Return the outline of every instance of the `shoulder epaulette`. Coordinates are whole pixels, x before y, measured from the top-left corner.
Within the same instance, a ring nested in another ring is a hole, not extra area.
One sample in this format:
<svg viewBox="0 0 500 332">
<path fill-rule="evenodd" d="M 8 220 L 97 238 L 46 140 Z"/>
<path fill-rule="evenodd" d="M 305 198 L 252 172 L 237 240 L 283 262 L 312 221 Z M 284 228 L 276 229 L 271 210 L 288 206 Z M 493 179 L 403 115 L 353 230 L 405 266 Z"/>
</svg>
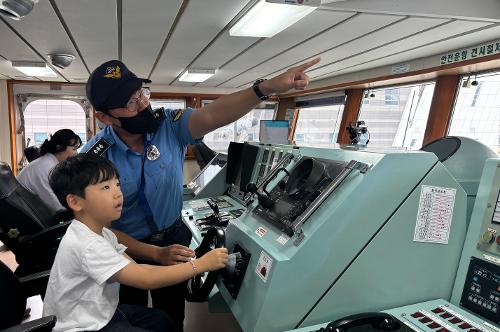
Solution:
<svg viewBox="0 0 500 332">
<path fill-rule="evenodd" d="M 185 109 L 177 109 L 172 111 L 172 121 L 175 122 L 181 119 L 182 116 L 185 111 Z"/>
<path fill-rule="evenodd" d="M 86 153 L 95 155 L 99 156 L 103 156 L 104 153 L 110 148 L 112 144 L 108 142 L 103 138 L 99 138 L 91 147 Z"/>
</svg>

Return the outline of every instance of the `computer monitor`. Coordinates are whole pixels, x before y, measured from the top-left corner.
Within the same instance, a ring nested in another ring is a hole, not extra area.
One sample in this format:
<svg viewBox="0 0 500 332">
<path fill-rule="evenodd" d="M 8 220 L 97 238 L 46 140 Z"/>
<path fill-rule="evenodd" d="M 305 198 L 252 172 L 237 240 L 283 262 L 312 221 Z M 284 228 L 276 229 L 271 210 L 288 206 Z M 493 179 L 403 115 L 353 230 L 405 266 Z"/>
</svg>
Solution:
<svg viewBox="0 0 500 332">
<path fill-rule="evenodd" d="M 289 144 L 289 120 L 261 120 L 260 123 L 259 140 L 261 143 L 282 144 Z"/>
</svg>

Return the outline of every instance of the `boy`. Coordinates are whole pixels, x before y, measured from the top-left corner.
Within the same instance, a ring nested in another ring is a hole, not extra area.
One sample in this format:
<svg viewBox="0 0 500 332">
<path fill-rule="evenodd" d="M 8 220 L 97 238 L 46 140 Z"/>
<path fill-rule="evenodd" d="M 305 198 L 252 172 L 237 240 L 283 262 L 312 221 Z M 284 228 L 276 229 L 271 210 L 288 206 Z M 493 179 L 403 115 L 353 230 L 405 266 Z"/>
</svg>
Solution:
<svg viewBox="0 0 500 332">
<path fill-rule="evenodd" d="M 144 307 L 124 304 L 118 305 L 119 283 L 143 289 L 153 289 L 175 284 L 188 279 L 199 273 L 216 270 L 224 267 L 227 262 L 227 249 L 223 248 L 213 250 L 202 257 L 189 262 L 170 266 L 155 266 L 136 263 L 124 253 L 126 247 L 118 243 L 115 235 L 108 229 L 112 221 L 120 217 L 123 201 L 117 170 L 111 162 L 103 158 L 84 154 L 80 154 L 61 163 L 54 168 L 50 176 L 50 185 L 61 203 L 69 210 L 73 211 L 75 218 L 61 241 L 51 272 L 44 301 L 44 315 L 54 315 L 58 318 L 54 331 L 142 331 L 146 330 L 161 331 L 174 331 L 173 325 L 167 315 L 161 311 Z"/>
</svg>

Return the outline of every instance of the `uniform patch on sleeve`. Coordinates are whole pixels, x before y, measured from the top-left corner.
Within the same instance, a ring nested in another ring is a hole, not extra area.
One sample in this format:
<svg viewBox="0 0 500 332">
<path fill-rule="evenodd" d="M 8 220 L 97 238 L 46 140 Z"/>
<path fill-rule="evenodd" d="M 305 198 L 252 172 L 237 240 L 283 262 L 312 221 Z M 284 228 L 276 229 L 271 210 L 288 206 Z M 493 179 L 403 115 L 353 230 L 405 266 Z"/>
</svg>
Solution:
<svg viewBox="0 0 500 332">
<path fill-rule="evenodd" d="M 173 111 L 172 112 L 172 121 L 175 122 L 179 120 L 182 116 L 185 111 L 185 109 L 177 109 Z"/>
<path fill-rule="evenodd" d="M 103 138 L 100 138 L 94 143 L 86 153 L 86 154 L 90 154 L 98 156 L 103 156 L 103 155 L 111 146 L 112 145 Z"/>
<path fill-rule="evenodd" d="M 156 120 L 160 120 L 165 118 L 165 113 L 163 108 L 161 106 L 160 108 L 153 110 L 152 114 L 153 116 Z"/>
</svg>

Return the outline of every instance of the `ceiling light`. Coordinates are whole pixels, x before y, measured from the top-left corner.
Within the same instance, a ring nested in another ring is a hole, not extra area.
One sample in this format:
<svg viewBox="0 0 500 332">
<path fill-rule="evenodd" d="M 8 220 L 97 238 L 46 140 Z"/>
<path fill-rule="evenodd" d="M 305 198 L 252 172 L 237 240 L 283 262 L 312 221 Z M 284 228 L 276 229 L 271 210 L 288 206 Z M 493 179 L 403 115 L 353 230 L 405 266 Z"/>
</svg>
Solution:
<svg viewBox="0 0 500 332">
<path fill-rule="evenodd" d="M 237 23 L 231 28 L 229 32 L 231 36 L 262 37 L 271 37 L 295 23 L 320 6 L 322 0 L 260 0 L 243 16 L 239 19 Z"/>
<path fill-rule="evenodd" d="M 203 82 L 215 74 L 216 69 L 188 69 L 180 76 L 179 81 L 186 82 Z"/>
<path fill-rule="evenodd" d="M 0 2 L 0 14 L 6 16 L 15 20 L 19 20 L 21 18 L 25 16 L 32 10 L 34 6 L 39 0 L 4 0 Z"/>
<path fill-rule="evenodd" d="M 59 76 L 44 62 L 28 61 L 11 61 L 13 67 L 26 75 L 36 77 L 55 77 Z"/>
<path fill-rule="evenodd" d="M 52 65 L 53 65 L 59 68 L 63 69 L 69 66 L 75 58 L 76 57 L 70 54 L 56 53 L 54 54 L 48 54 L 48 56 L 51 61 Z"/>
</svg>

